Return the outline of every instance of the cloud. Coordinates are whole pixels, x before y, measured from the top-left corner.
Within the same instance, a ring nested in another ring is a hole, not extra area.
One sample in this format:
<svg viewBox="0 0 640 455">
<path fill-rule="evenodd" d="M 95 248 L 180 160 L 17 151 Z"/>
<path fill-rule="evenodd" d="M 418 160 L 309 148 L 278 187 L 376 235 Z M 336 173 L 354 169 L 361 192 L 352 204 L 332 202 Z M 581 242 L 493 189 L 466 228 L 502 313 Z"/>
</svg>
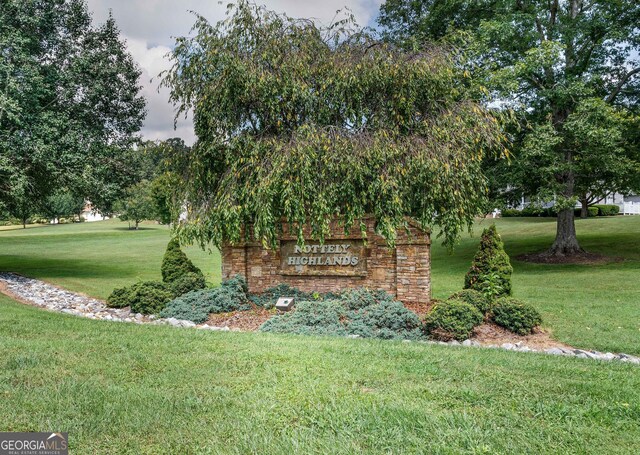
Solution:
<svg viewBox="0 0 640 455">
<path fill-rule="evenodd" d="M 88 0 L 88 5 L 96 24 L 104 22 L 111 11 L 130 52 L 142 69 L 141 82 L 143 88 L 142 93 L 146 97 L 148 114 L 142 132 L 145 139 L 164 139 L 172 137 L 181 137 L 188 143 L 193 143 L 195 139 L 191 119 L 180 120 L 175 132 L 173 126 L 174 108 L 169 102 L 169 93 L 167 89 L 158 89 L 157 75 L 170 66 L 166 55 L 174 44 L 175 37 L 188 35 L 195 20 L 193 15 L 188 11 L 194 11 L 204 16 L 211 22 L 216 22 L 224 17 L 227 2 L 193 0 L 183 0 L 178 2 L 171 0 Z M 312 18 L 323 24 L 329 24 L 338 10 L 348 7 L 361 25 L 371 24 L 377 14 L 382 0 L 268 0 L 264 2 L 269 9 L 295 17 Z"/>
</svg>

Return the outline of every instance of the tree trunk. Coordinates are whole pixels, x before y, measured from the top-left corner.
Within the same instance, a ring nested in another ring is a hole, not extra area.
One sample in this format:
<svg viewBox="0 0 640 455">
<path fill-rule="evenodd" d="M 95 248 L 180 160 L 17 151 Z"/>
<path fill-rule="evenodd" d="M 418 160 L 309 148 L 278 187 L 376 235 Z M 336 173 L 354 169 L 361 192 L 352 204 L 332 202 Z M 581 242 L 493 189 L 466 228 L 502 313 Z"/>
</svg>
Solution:
<svg viewBox="0 0 640 455">
<path fill-rule="evenodd" d="M 581 198 L 581 218 L 583 218 L 583 219 L 588 217 L 588 201 L 586 195 Z"/>
<path fill-rule="evenodd" d="M 569 208 L 563 210 L 558 213 L 557 222 L 557 231 L 555 241 L 547 253 L 547 254 L 555 256 L 568 256 L 584 252 L 577 240 L 574 218 L 574 208 Z"/>
<path fill-rule="evenodd" d="M 549 256 L 569 256 L 584 253 L 578 242 L 576 234 L 575 225 L 574 207 L 567 207 L 558 212 L 556 237 L 553 244 L 545 254 Z M 567 170 L 556 176 L 559 183 L 562 183 L 562 195 L 565 203 L 574 197 L 575 185 L 575 176 L 572 168 L 573 160 L 573 153 L 569 148 L 563 151 L 565 163 L 569 166 Z M 554 126 L 558 131 L 562 131 L 562 126 L 569 113 L 565 110 L 559 109 L 554 112 Z"/>
<path fill-rule="evenodd" d="M 139 223 L 140 222 L 136 220 L 135 223 L 135 230 L 138 230 Z"/>
</svg>

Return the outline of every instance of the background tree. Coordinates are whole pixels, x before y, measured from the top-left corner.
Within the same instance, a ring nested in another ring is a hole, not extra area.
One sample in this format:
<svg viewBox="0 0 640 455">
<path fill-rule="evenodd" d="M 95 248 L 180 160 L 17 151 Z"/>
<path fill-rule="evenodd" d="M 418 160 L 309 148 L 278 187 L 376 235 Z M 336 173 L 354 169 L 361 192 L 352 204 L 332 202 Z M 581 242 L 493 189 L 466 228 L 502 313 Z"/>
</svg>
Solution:
<svg viewBox="0 0 640 455">
<path fill-rule="evenodd" d="M 638 57 L 640 38 L 640 4 L 634 0 L 610 1 L 603 0 L 587 1 L 576 0 L 526 1 L 493 0 L 489 1 L 389 0 L 381 8 L 380 22 L 388 39 L 411 48 L 425 39 L 465 37 L 465 45 L 471 56 L 466 62 L 474 74 L 485 77 L 492 96 L 486 98 L 521 111 L 522 128 L 514 138 L 516 148 L 513 168 L 499 163 L 499 172 L 509 172 L 510 189 L 521 189 L 531 195 L 547 200 L 553 197 L 559 210 L 556 239 L 547 254 L 552 256 L 579 255 L 582 251 L 576 238 L 573 207 L 577 199 L 600 187 L 621 188 L 620 181 L 633 182 L 640 161 L 637 145 L 615 125 L 615 118 L 627 117 L 638 106 L 640 64 Z M 604 141 L 603 130 L 611 132 L 617 138 Z M 532 175 L 522 170 L 534 171 L 543 182 L 535 182 Z M 578 129 L 588 134 L 576 137 Z"/>
<path fill-rule="evenodd" d="M 63 217 L 73 217 L 78 214 L 78 221 L 81 221 L 80 213 L 82 212 L 86 204 L 84 198 L 75 196 L 69 190 L 58 190 L 47 198 L 41 206 L 40 211 L 42 214 L 51 219 L 58 221 Z"/>
<path fill-rule="evenodd" d="M 0 139 L 0 172 L 8 177 L 0 186 L 0 200 L 9 204 L 16 186 L 20 181 L 25 195 L 34 205 L 62 187 L 88 198 L 100 209 L 109 192 L 104 190 L 114 182 L 132 175 L 127 158 L 135 142 L 144 117 L 144 100 L 139 94 L 139 71 L 120 38 L 112 17 L 95 29 L 83 0 L 4 0 L 0 5 Z M 115 188 L 126 188 L 132 181 L 121 183 Z"/>
<path fill-rule="evenodd" d="M 177 220 L 182 209 L 183 201 L 179 200 L 180 188 L 184 185 L 180 178 L 180 169 L 184 168 L 189 156 L 190 149 L 181 138 L 172 138 L 162 141 L 148 141 L 142 144 L 136 165 L 140 172 L 141 178 L 150 180 L 151 193 L 154 203 L 158 222 L 165 224 L 171 224 Z"/>
<path fill-rule="evenodd" d="M 470 98 L 469 80 L 452 64 L 457 55 L 433 46 L 406 52 L 394 45 L 382 43 L 359 28 L 348 18 L 323 29 L 311 21 L 293 19 L 243 1 L 231 6 L 226 20 L 213 25 L 198 16 L 193 37 L 179 38 L 173 52 L 174 67 L 164 75 L 163 83 L 171 89 L 171 99 L 180 106 L 178 114 L 193 110 L 197 142 L 181 167 L 188 219 L 178 227 L 181 237 L 216 244 L 241 240 L 243 227 L 252 224 L 254 238 L 273 246 L 284 219 L 302 241 L 304 224 L 308 224 L 315 239 L 326 236 L 331 218 L 337 217 L 350 227 L 366 214 L 373 214 L 377 221 L 376 231 L 393 243 L 397 230 L 407 225 L 405 216 L 412 216 L 424 227 L 439 225 L 446 244 L 451 245 L 482 209 L 487 187 L 479 166 L 486 151 L 498 151 L 504 138 L 493 115 Z"/>
<path fill-rule="evenodd" d="M 127 197 L 118 202 L 115 208 L 118 213 L 119 218 L 123 221 L 128 221 L 131 229 L 131 223 L 133 223 L 133 229 L 138 230 L 140 222 L 147 220 L 153 220 L 157 218 L 157 213 L 151 191 L 151 186 L 149 180 L 144 180 L 129 188 Z"/>
</svg>

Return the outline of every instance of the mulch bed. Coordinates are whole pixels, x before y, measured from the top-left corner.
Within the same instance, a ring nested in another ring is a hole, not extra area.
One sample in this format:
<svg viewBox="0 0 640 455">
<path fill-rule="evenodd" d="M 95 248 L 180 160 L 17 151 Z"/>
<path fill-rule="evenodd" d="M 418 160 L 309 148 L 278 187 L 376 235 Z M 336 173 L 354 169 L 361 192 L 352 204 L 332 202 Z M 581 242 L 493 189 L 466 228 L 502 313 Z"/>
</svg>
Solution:
<svg viewBox="0 0 640 455">
<path fill-rule="evenodd" d="M 425 303 L 421 302 L 417 303 L 404 303 L 405 308 L 417 314 L 421 318 L 425 316 L 438 301 L 433 299 L 431 302 Z"/>
<path fill-rule="evenodd" d="M 523 254 L 514 258 L 520 261 L 541 264 L 569 264 L 592 265 L 598 265 L 617 262 L 621 262 L 625 259 L 621 257 L 614 257 L 584 252 L 581 253 L 565 256 L 550 255 L 546 253 Z"/>
<path fill-rule="evenodd" d="M 471 339 L 478 342 L 483 345 L 500 345 L 504 343 L 510 343 L 514 344 L 519 342 L 531 348 L 538 349 L 545 349 L 554 347 L 571 348 L 570 346 L 559 342 L 551 337 L 549 333 L 539 328 L 535 329 L 533 334 L 521 336 L 513 333 L 493 323 L 485 323 L 473 329 L 475 330 Z"/>
<path fill-rule="evenodd" d="M 212 314 L 209 316 L 208 323 L 210 325 L 221 327 L 230 327 L 228 328 L 244 331 L 257 331 L 262 324 L 276 314 L 277 309 L 267 310 L 252 304 L 252 309 L 245 311 L 237 311 L 228 313 Z"/>
</svg>

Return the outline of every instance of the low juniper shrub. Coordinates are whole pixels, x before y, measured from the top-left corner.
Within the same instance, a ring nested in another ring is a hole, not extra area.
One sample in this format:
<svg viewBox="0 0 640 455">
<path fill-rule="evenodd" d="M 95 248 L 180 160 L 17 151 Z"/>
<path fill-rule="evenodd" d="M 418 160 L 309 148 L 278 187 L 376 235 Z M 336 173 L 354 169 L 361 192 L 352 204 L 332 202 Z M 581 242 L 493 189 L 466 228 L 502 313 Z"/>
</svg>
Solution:
<svg viewBox="0 0 640 455">
<path fill-rule="evenodd" d="M 483 315 L 487 314 L 489 310 L 491 305 L 491 301 L 486 295 L 479 291 L 472 289 L 465 289 L 451 295 L 447 300 L 458 300 L 463 301 L 470 304 L 479 310 Z"/>
<path fill-rule="evenodd" d="M 483 314 L 474 306 L 461 300 L 448 300 L 448 301 L 437 303 L 427 315 L 425 319 L 424 328 L 425 334 L 430 338 L 442 341 L 448 341 L 453 340 L 462 341 L 468 339 L 472 334 L 474 328 L 483 322 Z"/>
<path fill-rule="evenodd" d="M 378 290 L 371 290 L 360 287 L 362 288 L 348 289 L 337 295 L 337 298 L 342 301 L 346 308 L 350 310 L 358 310 L 370 307 L 384 303 L 392 303 L 396 301 L 391 295 L 384 291 Z"/>
<path fill-rule="evenodd" d="M 172 317 L 178 319 L 189 320 L 195 323 L 201 323 L 207 320 L 210 313 L 224 313 L 238 310 L 242 311 L 250 309 L 250 304 L 247 297 L 247 292 L 246 281 L 239 275 L 231 279 L 225 281 L 217 288 L 192 291 L 171 300 L 160 314 L 161 317 L 166 318 Z"/>
<path fill-rule="evenodd" d="M 419 339 L 423 336 L 420 329 L 421 323 L 419 317 L 414 313 L 406 309 L 402 303 L 395 301 L 381 301 L 365 307 L 361 307 L 347 313 L 347 322 L 346 326 L 348 334 L 358 335 L 364 338 L 399 339 Z"/>
<path fill-rule="evenodd" d="M 284 297 L 294 297 L 296 301 L 315 300 L 321 300 L 322 296 L 316 293 L 311 293 L 302 291 L 285 283 L 281 283 L 264 291 L 263 293 L 259 294 L 250 295 L 249 298 L 255 305 L 270 309 L 274 308 L 279 298 Z"/>
<path fill-rule="evenodd" d="M 166 283 L 151 281 L 135 283 L 131 288 L 129 301 L 132 313 L 151 314 L 156 314 L 161 312 L 169 301 L 173 298 L 173 294 Z"/>
<path fill-rule="evenodd" d="M 172 292 L 174 297 L 178 297 L 191 291 L 203 289 L 207 286 L 203 275 L 191 272 L 189 272 L 173 281 L 168 284 Z"/>
<path fill-rule="evenodd" d="M 107 297 L 106 305 L 111 308 L 122 308 L 126 307 L 130 305 L 131 291 L 131 287 L 125 287 L 119 288 L 113 290 L 111 294 Z"/>
<path fill-rule="evenodd" d="M 259 330 L 269 332 L 304 334 L 317 334 L 337 336 L 356 335 L 366 338 L 401 339 L 417 339 L 422 337 L 420 329 L 420 320 L 416 314 L 406 309 L 401 303 L 396 301 L 388 293 L 360 288 L 333 295 L 329 299 L 325 294 L 325 300 L 303 301 L 297 303 L 293 311 L 280 315 L 276 315 L 262 325 Z"/>
<path fill-rule="evenodd" d="M 305 301 L 297 303 L 294 311 L 275 316 L 266 321 L 259 329 L 264 332 L 287 333 L 305 335 L 345 336 L 347 333 L 341 321 L 344 317 L 346 313 L 344 307 L 339 301 L 331 300 L 325 301 Z"/>
<path fill-rule="evenodd" d="M 542 318 L 539 312 L 529 304 L 513 298 L 501 298 L 496 301 L 491 310 L 492 320 L 497 324 L 519 335 L 526 335 L 532 333 L 534 328 L 538 326 L 542 323 Z"/>
<path fill-rule="evenodd" d="M 163 281 L 169 283 L 175 281 L 188 273 L 192 273 L 203 276 L 202 271 L 192 263 L 181 249 L 179 243 L 176 239 L 172 239 L 168 244 L 165 254 L 162 261 L 161 270 Z"/>
</svg>

